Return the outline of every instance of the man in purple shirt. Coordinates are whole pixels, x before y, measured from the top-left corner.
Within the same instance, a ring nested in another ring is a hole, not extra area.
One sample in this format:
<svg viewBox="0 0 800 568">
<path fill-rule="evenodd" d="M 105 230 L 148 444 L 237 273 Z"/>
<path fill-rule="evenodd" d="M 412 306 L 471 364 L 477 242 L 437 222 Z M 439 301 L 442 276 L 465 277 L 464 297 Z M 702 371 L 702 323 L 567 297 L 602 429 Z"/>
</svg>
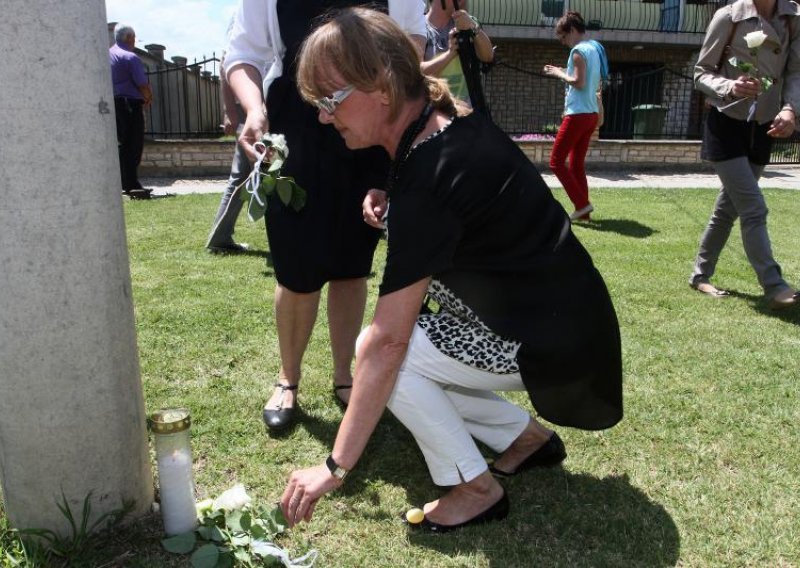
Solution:
<svg viewBox="0 0 800 568">
<path fill-rule="evenodd" d="M 143 108 L 151 103 L 152 93 L 142 62 L 133 51 L 135 42 L 135 32 L 129 25 L 118 24 L 115 29 L 115 44 L 109 50 L 115 107 L 122 189 L 123 193 L 132 197 L 148 198 L 151 192 L 143 188 L 138 179 L 138 168 L 142 156 L 144 137 L 144 119 Z"/>
</svg>

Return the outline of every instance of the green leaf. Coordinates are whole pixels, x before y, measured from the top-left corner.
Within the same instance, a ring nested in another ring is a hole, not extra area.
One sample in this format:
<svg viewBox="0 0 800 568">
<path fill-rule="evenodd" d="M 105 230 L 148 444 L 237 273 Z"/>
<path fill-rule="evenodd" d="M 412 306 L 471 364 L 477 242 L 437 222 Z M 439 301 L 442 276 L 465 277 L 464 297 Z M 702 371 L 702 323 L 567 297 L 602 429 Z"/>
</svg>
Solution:
<svg viewBox="0 0 800 568">
<path fill-rule="evenodd" d="M 183 554 L 190 552 L 194 547 L 197 541 L 194 531 L 173 536 L 162 540 L 161 543 L 165 550 L 172 553 Z"/>
<path fill-rule="evenodd" d="M 238 510 L 228 512 L 226 516 L 226 525 L 229 530 L 234 533 L 239 532 L 244 532 L 241 523 L 242 511 Z"/>
<path fill-rule="evenodd" d="M 217 564 L 220 554 L 218 547 L 214 544 L 209 543 L 197 549 L 191 556 L 191 565 L 195 568 L 214 568 Z"/>
<path fill-rule="evenodd" d="M 215 510 L 208 514 L 207 517 L 213 521 L 218 521 L 222 519 L 223 519 L 225 514 L 223 510 L 219 509 L 215 509 Z"/>
<path fill-rule="evenodd" d="M 247 565 L 252 565 L 252 557 L 250 553 L 245 549 L 235 549 L 233 553 L 236 560 Z"/>
<path fill-rule="evenodd" d="M 293 183 L 292 188 L 292 194 L 291 201 L 289 205 L 296 211 L 298 211 L 304 207 L 306 203 L 307 195 L 304 189 L 295 183 Z"/>
<path fill-rule="evenodd" d="M 217 563 L 215 568 L 233 568 L 235 559 L 233 551 L 227 548 L 220 548 L 219 551 L 220 552 Z"/>
<path fill-rule="evenodd" d="M 230 540 L 230 544 L 235 547 L 244 547 L 249 545 L 251 540 L 247 533 L 238 533 L 231 536 Z"/>
<path fill-rule="evenodd" d="M 275 189 L 277 181 L 275 177 L 271 175 L 263 176 L 260 185 L 260 190 L 263 190 L 263 196 L 268 196 L 272 194 Z"/>
<path fill-rule="evenodd" d="M 288 206 L 291 202 L 292 196 L 292 189 L 293 183 L 290 179 L 286 178 L 277 178 L 277 194 L 280 199 L 284 204 Z"/>
<path fill-rule="evenodd" d="M 263 521 L 258 520 L 253 523 L 250 529 L 250 533 L 253 539 L 259 540 L 264 539 L 265 541 L 268 536 L 272 536 L 263 525 Z"/>
<path fill-rule="evenodd" d="M 238 191 L 238 197 L 241 201 L 245 203 L 249 202 L 251 196 L 249 192 L 243 187 Z M 203 518 L 205 519 L 211 513 L 207 512 L 203 512 Z"/>
<path fill-rule="evenodd" d="M 762 92 L 765 92 L 773 85 L 774 81 L 771 77 L 767 76 L 761 78 L 762 89 Z"/>
<path fill-rule="evenodd" d="M 218 543 L 226 541 L 226 536 L 220 528 L 215 526 L 210 529 L 210 536 L 209 540 L 211 540 Z"/>
<path fill-rule="evenodd" d="M 288 525 L 288 523 L 285 518 L 282 511 L 279 507 L 275 507 L 270 512 L 268 518 L 272 526 L 273 532 L 275 534 L 281 533 L 285 531 Z"/>
<path fill-rule="evenodd" d="M 211 540 L 211 536 L 212 530 L 217 527 L 211 526 L 206 526 L 204 525 L 197 528 L 196 532 L 200 538 L 207 541 Z"/>
<path fill-rule="evenodd" d="M 251 221 L 256 222 L 262 217 L 263 217 L 266 210 L 266 198 L 260 187 L 257 191 L 256 189 L 258 195 L 253 197 L 250 201 L 248 207 L 248 215 Z M 219 518 L 220 522 L 224 523 L 224 514 Z"/>
<path fill-rule="evenodd" d="M 246 511 L 243 511 L 240 521 L 241 526 L 243 531 L 247 532 L 251 530 L 252 521 L 252 517 L 250 513 Z"/>
</svg>

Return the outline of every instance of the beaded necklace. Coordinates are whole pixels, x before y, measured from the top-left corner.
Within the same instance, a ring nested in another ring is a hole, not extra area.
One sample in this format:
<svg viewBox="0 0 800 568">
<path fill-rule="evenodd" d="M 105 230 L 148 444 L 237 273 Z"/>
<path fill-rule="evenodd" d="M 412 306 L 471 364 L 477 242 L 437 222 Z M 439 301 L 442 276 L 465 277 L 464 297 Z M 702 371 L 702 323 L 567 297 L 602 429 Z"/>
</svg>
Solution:
<svg viewBox="0 0 800 568">
<path fill-rule="evenodd" d="M 410 153 L 413 142 L 416 138 L 424 129 L 432 113 L 433 109 L 430 103 L 427 103 L 418 118 L 407 127 L 400 140 L 395 157 L 390 166 L 386 187 L 387 195 L 391 192 Z"/>
</svg>

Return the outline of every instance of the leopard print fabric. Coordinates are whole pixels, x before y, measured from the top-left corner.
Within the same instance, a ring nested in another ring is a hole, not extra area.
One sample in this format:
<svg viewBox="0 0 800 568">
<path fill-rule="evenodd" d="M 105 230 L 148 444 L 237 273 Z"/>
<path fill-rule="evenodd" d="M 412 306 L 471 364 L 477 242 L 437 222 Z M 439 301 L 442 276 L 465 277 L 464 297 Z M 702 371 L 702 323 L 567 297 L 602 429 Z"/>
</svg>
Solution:
<svg viewBox="0 0 800 568">
<path fill-rule="evenodd" d="M 488 328 L 469 307 L 450 290 L 439 281 L 432 279 L 427 291 L 429 295 L 441 308 L 437 314 L 423 314 L 418 317 L 417 324 L 422 328 L 433 345 L 445 355 L 474 368 L 499 374 L 511 374 L 519 371 L 516 356 L 521 343 L 501 337 Z"/>
</svg>

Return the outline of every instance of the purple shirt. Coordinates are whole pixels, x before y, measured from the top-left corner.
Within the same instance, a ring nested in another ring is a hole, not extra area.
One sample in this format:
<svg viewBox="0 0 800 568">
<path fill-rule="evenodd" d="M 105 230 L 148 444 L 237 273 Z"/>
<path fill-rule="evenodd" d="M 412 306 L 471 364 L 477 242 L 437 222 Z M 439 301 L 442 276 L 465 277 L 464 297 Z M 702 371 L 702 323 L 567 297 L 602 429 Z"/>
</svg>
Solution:
<svg viewBox="0 0 800 568">
<path fill-rule="evenodd" d="M 144 66 L 137 55 L 125 47 L 115 43 L 109 50 L 109 58 L 111 69 L 113 88 L 113 93 L 115 97 L 125 97 L 143 100 L 144 98 L 138 87 L 143 86 L 148 84 L 148 79 L 145 73 Z"/>
</svg>

